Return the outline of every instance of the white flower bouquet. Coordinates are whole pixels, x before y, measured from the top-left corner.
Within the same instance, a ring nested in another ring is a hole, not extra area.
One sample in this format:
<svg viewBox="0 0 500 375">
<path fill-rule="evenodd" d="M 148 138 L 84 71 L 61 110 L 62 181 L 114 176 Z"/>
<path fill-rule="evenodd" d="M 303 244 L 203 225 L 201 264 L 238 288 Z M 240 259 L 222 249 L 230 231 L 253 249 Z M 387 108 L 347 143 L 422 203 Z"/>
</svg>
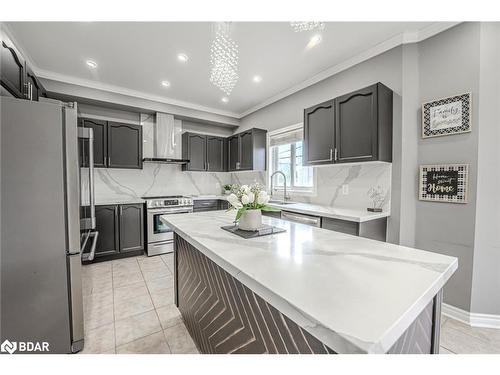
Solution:
<svg viewBox="0 0 500 375">
<path fill-rule="evenodd" d="M 267 205 L 271 197 L 264 191 L 259 183 L 256 183 L 251 185 L 247 185 L 235 186 L 232 193 L 226 198 L 230 205 L 230 210 L 237 210 L 235 221 L 238 221 L 247 212 L 251 210 L 266 211 L 280 211 Z"/>
</svg>

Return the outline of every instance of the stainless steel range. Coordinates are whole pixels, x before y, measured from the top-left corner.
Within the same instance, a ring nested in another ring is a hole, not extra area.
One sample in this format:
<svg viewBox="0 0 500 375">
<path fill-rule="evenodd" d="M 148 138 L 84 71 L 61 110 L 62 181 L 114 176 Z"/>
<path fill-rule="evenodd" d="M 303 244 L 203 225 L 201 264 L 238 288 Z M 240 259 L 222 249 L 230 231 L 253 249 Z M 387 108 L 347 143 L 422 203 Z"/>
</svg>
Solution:
<svg viewBox="0 0 500 375">
<path fill-rule="evenodd" d="M 165 196 L 161 197 L 158 196 L 154 197 L 142 197 L 146 200 L 147 212 L 147 228 L 148 238 L 147 255 L 150 256 L 173 252 L 173 230 L 166 224 L 160 220 L 162 216 L 176 214 L 193 212 L 193 201 L 191 197 L 177 196 Z"/>
</svg>

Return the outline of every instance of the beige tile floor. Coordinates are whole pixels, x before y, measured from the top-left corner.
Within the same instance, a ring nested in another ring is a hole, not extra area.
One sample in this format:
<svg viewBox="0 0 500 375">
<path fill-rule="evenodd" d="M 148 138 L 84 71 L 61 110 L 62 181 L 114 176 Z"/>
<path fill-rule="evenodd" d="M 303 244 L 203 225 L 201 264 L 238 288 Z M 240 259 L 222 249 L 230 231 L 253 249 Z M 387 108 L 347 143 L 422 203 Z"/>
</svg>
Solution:
<svg viewBox="0 0 500 375">
<path fill-rule="evenodd" d="M 122 354 L 147 353 L 153 354 L 162 353 L 198 353 L 194 343 L 186 330 L 180 314 L 173 302 L 173 253 L 150 258 L 143 256 L 87 265 L 83 267 L 84 310 L 85 320 L 85 347 L 82 353 Z M 484 328 L 474 328 L 453 319 L 443 316 L 442 321 L 440 354 L 472 354 L 493 353 L 500 354 L 500 330 Z"/>
<path fill-rule="evenodd" d="M 191 354 L 198 353 L 195 345 L 185 327 L 180 314 L 174 303 L 173 288 L 173 253 L 149 258 L 144 256 L 111 261 L 83 266 L 83 282 L 85 329 L 85 347 L 81 353 L 124 354 L 146 353 L 153 354 L 169 353 L 180 354 Z"/>
</svg>

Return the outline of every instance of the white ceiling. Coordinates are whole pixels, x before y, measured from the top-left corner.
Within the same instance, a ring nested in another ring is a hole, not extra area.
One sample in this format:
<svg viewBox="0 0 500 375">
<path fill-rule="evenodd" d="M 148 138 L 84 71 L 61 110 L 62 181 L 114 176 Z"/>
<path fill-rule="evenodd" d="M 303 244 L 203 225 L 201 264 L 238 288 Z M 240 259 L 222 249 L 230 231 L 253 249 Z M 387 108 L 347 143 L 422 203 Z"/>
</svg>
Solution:
<svg viewBox="0 0 500 375">
<path fill-rule="evenodd" d="M 13 37 L 34 64 L 36 73 L 43 77 L 146 97 L 154 97 L 168 103 L 201 109 L 205 107 L 214 112 L 238 117 L 282 97 L 281 93 L 295 87 L 328 69 L 339 65 L 389 40 L 397 41 L 396 45 L 404 41 L 403 35 L 429 34 L 428 30 L 436 29 L 435 24 L 428 22 L 337 22 L 327 23 L 322 33 L 322 42 L 311 50 L 305 48 L 313 32 L 295 33 L 287 22 L 237 22 L 233 24 L 233 38 L 239 46 L 239 81 L 230 96 L 228 104 L 220 101 L 225 94 L 209 82 L 210 66 L 209 60 L 210 46 L 213 36 L 213 24 L 206 22 L 92 22 L 68 23 L 46 22 L 12 22 L 7 24 Z M 98 68 L 92 71 L 84 64 L 88 58 L 98 62 Z M 183 65 L 177 59 L 178 52 L 188 54 L 189 61 Z M 257 74 L 264 79 L 258 85 L 251 79 Z M 162 79 L 170 81 L 172 87 L 164 88 L 161 84 Z"/>
</svg>

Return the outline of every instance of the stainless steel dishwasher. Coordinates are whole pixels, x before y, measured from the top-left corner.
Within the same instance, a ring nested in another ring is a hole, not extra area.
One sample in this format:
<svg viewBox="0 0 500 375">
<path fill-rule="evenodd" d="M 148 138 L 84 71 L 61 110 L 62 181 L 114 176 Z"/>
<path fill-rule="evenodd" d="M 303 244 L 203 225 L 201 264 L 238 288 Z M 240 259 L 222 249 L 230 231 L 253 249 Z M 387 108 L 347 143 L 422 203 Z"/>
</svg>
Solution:
<svg viewBox="0 0 500 375">
<path fill-rule="evenodd" d="M 321 226 L 321 217 L 309 215 L 286 211 L 281 211 L 281 219 L 316 227 L 320 228 Z"/>
</svg>

